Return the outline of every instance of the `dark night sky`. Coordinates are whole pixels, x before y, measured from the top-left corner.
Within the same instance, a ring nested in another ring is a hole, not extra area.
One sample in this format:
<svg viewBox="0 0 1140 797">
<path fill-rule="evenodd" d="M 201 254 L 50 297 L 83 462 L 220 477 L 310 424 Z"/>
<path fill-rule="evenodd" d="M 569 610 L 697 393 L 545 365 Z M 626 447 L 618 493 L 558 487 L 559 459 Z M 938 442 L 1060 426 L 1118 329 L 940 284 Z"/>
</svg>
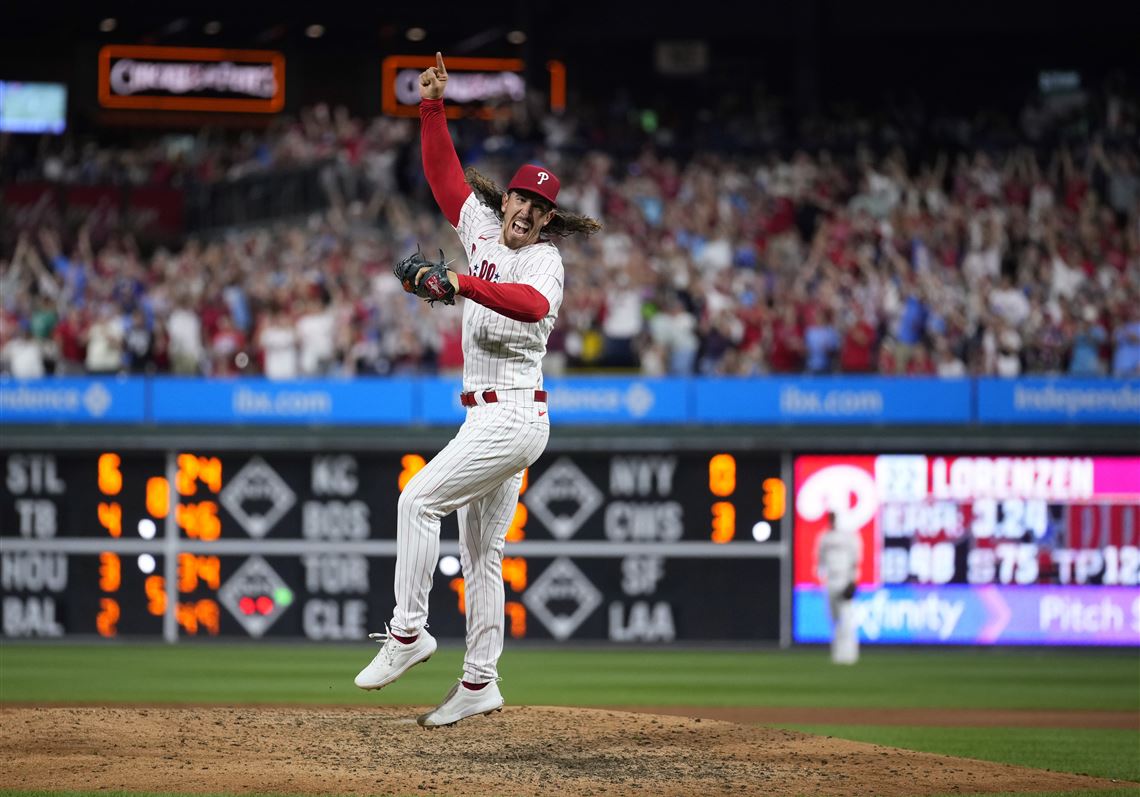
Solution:
<svg viewBox="0 0 1140 797">
<path fill-rule="evenodd" d="M 701 13 L 667 10 L 665 4 L 582 0 L 558 3 L 513 0 L 497 3 L 391 3 L 315 3 L 305 12 L 283 10 L 285 3 L 100 3 L 72 15 L 46 3 L 7 4 L 0 27 L 0 78 L 47 79 L 67 81 L 81 100 L 100 44 L 137 43 L 277 49 L 285 51 L 290 67 L 290 102 L 310 102 L 323 94 L 364 114 L 377 111 L 378 65 L 383 55 L 443 51 L 447 55 L 519 56 L 534 64 L 556 57 L 566 62 L 571 96 L 604 103 L 621 93 L 646 106 L 672 102 L 692 107 L 733 91 L 746 95 L 759 85 L 791 102 L 825 107 L 845 99 L 868 105 L 913 97 L 955 109 L 1022 102 L 1042 69 L 1076 69 L 1094 89 L 1110 74 L 1130 84 L 1132 94 L 1140 92 L 1140 3 L 1088 0 L 1077 3 L 959 0 L 950 4 L 898 0 L 843 0 L 727 2 L 706 0 L 694 5 Z M 709 50 L 709 70 L 697 78 L 664 78 L 654 70 L 654 46 L 660 40 L 701 40 Z M 326 35 L 317 41 L 304 37 L 304 27 L 316 21 L 326 26 Z M 529 34 L 526 45 L 509 45 L 504 34 L 519 27 Z M 411 43 L 403 35 L 410 26 L 422 26 L 429 33 L 423 42 Z M 100 33 L 99 20 L 114 15 L 120 22 L 114 34 Z M 213 18 L 223 22 L 219 35 L 205 36 L 202 25 Z"/>
</svg>

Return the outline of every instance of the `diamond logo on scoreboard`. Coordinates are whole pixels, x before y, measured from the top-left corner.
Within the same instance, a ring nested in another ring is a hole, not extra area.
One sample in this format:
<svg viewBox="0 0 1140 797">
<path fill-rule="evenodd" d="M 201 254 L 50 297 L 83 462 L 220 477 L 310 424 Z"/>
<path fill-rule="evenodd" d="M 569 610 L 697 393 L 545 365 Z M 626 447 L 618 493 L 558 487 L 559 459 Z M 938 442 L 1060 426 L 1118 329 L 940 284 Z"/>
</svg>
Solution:
<svg viewBox="0 0 1140 797">
<path fill-rule="evenodd" d="M 603 495 L 591 481 L 569 458 L 563 457 L 558 460 L 531 485 L 524 495 L 524 500 L 528 508 L 546 527 L 555 538 L 562 540 L 572 537 L 592 514 L 603 502 Z"/>
<path fill-rule="evenodd" d="M 544 625 L 553 637 L 561 641 L 569 638 L 602 601 L 602 594 L 570 559 L 560 558 L 555 560 L 531 585 L 523 595 L 523 601 L 530 613 Z"/>
<path fill-rule="evenodd" d="M 253 457 L 223 489 L 219 495 L 220 502 L 252 538 L 263 538 L 294 504 L 296 500 L 295 494 L 281 477 L 261 457 Z"/>
<path fill-rule="evenodd" d="M 293 601 L 293 592 L 272 567 L 260 556 L 252 556 L 221 586 L 217 593 L 219 602 L 230 612 L 249 635 L 256 638 L 262 636 L 274 623 Z"/>
</svg>

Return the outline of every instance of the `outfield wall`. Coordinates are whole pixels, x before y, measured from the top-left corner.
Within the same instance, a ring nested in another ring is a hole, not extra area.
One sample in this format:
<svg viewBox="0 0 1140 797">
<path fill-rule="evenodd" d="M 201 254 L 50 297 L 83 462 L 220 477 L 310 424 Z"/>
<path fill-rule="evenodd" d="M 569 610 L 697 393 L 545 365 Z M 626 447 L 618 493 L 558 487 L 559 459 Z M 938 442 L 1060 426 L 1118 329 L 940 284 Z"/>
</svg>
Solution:
<svg viewBox="0 0 1140 797">
<path fill-rule="evenodd" d="M 931 377 L 781 376 L 751 378 L 644 378 L 623 376 L 548 378 L 551 409 L 559 423 L 600 425 L 863 424 L 980 425 L 1011 424 L 1039 425 L 1140 424 L 1140 380 L 1045 377 L 940 379 Z M 22 381 L 0 378 L 0 412 L 6 424 L 74 424 L 221 425 L 416 426 L 459 423 L 463 420 L 459 378 L 413 377 L 296 380 L 281 382 L 258 378 L 206 379 L 175 377 L 81 377 Z"/>
<path fill-rule="evenodd" d="M 1135 424 L 938 424 L 914 422 L 870 424 L 651 423 L 618 425 L 556 421 L 549 449 L 529 471 L 504 551 L 507 632 L 513 639 L 663 644 L 731 641 L 760 644 L 826 641 L 831 629 L 812 559 L 824 505 L 839 502 L 858 527 L 866 549 L 857 602 L 865 642 L 894 644 L 1140 645 L 1140 441 Z M 208 638 L 350 640 L 382 627 L 392 611 L 396 502 L 407 479 L 451 437 L 454 422 L 391 425 L 139 424 L 115 422 L 114 397 L 97 424 L 4 423 L 0 504 L 4 638 L 155 638 L 184 642 Z M 464 634 L 464 592 L 454 518 L 445 519 L 430 609 L 433 633 L 458 641 Z M 747 404 L 723 385 L 723 403 Z"/>
</svg>

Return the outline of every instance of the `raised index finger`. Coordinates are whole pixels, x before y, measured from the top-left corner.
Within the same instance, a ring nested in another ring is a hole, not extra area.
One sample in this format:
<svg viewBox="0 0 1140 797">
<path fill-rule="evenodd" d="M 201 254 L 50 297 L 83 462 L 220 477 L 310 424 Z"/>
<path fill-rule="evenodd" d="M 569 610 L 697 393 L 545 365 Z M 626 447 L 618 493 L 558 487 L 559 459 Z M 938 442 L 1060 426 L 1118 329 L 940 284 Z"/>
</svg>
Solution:
<svg viewBox="0 0 1140 797">
<path fill-rule="evenodd" d="M 446 77 L 447 74 L 441 52 L 437 51 L 436 55 L 437 63 L 436 69 L 441 77 Z"/>
</svg>

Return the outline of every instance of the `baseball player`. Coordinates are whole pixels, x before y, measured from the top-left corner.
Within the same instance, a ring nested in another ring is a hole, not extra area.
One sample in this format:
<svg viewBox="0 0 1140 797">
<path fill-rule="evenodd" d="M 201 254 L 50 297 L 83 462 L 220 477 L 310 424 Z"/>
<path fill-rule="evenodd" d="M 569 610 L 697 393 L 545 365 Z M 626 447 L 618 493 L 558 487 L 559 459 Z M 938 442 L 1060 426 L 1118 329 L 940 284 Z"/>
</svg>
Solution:
<svg viewBox="0 0 1140 797">
<path fill-rule="evenodd" d="M 855 615 L 854 600 L 862 555 L 862 541 L 857 528 L 849 528 L 850 524 L 838 522 L 836 511 L 829 511 L 827 515 L 828 529 L 817 538 L 816 551 L 817 574 L 828 593 L 830 614 L 834 628 L 831 649 L 832 662 L 838 664 L 856 664 L 859 652 L 858 629 Z"/>
<path fill-rule="evenodd" d="M 544 451 L 549 435 L 549 416 L 541 366 L 548 339 L 562 301 L 564 272 L 560 253 L 547 236 L 597 232 L 599 223 L 556 207 L 560 181 L 548 168 L 529 164 L 519 168 L 504 192 L 472 168 L 464 174 L 447 128 L 443 102 L 448 76 L 441 53 L 436 53 L 436 65 L 420 74 L 421 145 L 425 174 L 438 205 L 457 232 L 469 259 L 468 273 L 462 274 L 414 255 L 395 267 L 405 288 L 428 300 L 452 303 L 455 294 L 465 297 L 462 332 L 464 357 L 462 401 L 468 416 L 453 440 L 408 482 L 398 502 L 397 551 L 394 585 L 396 605 L 386 633 L 370 635 L 384 644 L 378 654 L 357 676 L 354 683 L 362 689 L 380 689 L 432 655 L 438 644 L 427 630 L 428 600 L 439 551 L 440 518 L 457 510 L 466 610 L 466 650 L 462 676 L 436 708 L 417 718 L 421 727 L 436 727 L 500 710 L 504 702 L 499 688 L 497 664 L 504 644 L 504 587 L 501 568 L 505 536 L 514 513 L 524 470 Z"/>
</svg>

